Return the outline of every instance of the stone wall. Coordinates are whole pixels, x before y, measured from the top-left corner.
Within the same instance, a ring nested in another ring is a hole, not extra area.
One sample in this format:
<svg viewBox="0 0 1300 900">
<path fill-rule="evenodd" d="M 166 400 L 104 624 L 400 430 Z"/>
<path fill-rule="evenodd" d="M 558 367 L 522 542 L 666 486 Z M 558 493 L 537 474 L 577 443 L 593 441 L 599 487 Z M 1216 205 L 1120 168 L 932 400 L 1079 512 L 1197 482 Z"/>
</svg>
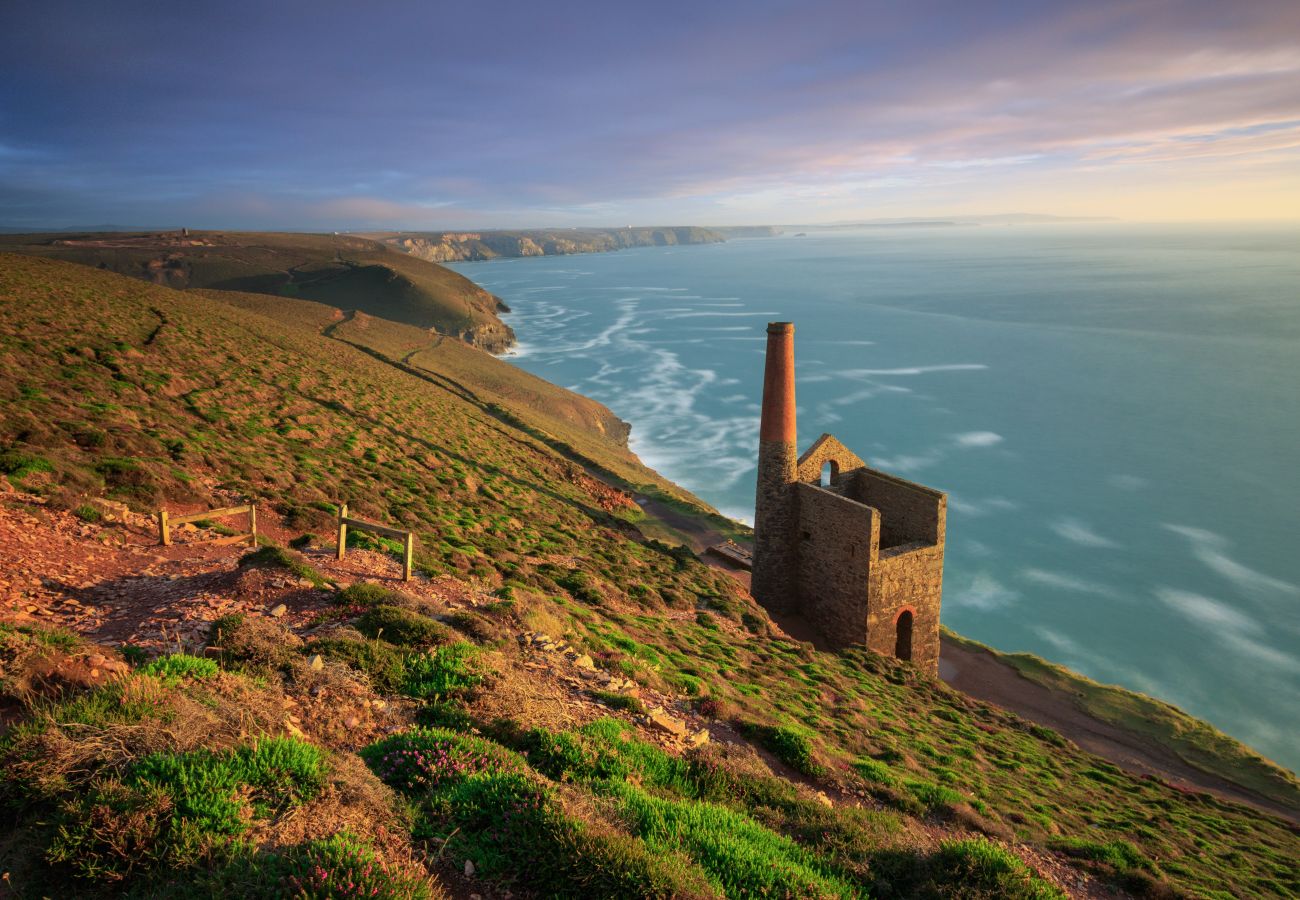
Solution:
<svg viewBox="0 0 1300 900">
<path fill-rule="evenodd" d="M 855 500 L 880 510 L 882 517 L 881 547 L 886 548 L 917 541 L 932 544 L 942 544 L 944 512 L 946 508 L 946 498 L 943 493 L 872 469 L 861 468 L 842 481 L 844 493 Z"/>
<path fill-rule="evenodd" d="M 867 642 L 868 634 L 869 579 L 881 520 L 876 510 L 812 485 L 800 483 L 795 486 L 798 515 L 798 588 L 801 613 L 829 642 L 838 647 Z"/>
<path fill-rule="evenodd" d="M 797 476 L 798 480 L 810 484 L 819 484 L 824 464 L 829 460 L 833 465 L 833 470 L 838 476 L 836 484 L 854 470 L 865 467 L 865 462 L 830 434 L 824 434 L 799 458 Z"/>
<path fill-rule="evenodd" d="M 919 669 L 937 675 L 939 654 L 939 618 L 941 601 L 943 566 L 943 545 L 912 544 L 881 551 L 872 569 L 870 589 L 871 603 L 867 619 L 868 647 L 883 654 L 895 656 L 898 615 L 906 609 L 913 613 L 911 660 Z"/>
</svg>

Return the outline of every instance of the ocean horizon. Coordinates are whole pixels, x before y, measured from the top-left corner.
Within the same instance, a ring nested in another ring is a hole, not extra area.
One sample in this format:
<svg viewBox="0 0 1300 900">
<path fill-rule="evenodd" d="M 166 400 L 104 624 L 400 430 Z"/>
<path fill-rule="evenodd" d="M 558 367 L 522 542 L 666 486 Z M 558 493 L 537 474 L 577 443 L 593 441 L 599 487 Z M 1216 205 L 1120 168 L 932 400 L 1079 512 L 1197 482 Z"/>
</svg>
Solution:
<svg viewBox="0 0 1300 900">
<path fill-rule="evenodd" d="M 1146 226 L 1109 224 L 847 229 L 590 255 L 496 260 L 450 266 L 507 301 L 520 344 L 507 358 L 527 370 L 602 402 L 632 426 L 630 445 L 644 462 L 736 519 L 752 523 L 758 418 L 766 322 L 795 322 L 800 450 L 824 432 L 833 433 L 877 468 L 945 490 L 950 500 L 943 624 L 1004 651 L 1029 651 L 1098 679 L 1154 695 L 1200 716 L 1294 770 L 1300 763 L 1293 727 L 1300 715 L 1300 560 L 1291 548 L 1300 493 L 1296 448 L 1300 430 L 1300 229 L 1296 226 Z"/>
</svg>

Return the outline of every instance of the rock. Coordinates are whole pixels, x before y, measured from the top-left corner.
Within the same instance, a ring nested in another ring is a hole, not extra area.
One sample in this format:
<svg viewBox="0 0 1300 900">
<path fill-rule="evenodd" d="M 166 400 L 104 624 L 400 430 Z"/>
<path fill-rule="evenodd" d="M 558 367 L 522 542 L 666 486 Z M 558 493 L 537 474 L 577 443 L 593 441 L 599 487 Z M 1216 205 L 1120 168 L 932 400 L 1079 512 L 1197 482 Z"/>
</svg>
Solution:
<svg viewBox="0 0 1300 900">
<path fill-rule="evenodd" d="M 386 709 L 388 705 L 387 702 L 381 699 L 375 699 L 370 703 L 374 708 L 378 710 L 382 710 Z"/>
<path fill-rule="evenodd" d="M 708 743 L 710 739 L 710 735 L 707 729 L 702 729 L 697 732 L 690 734 L 687 740 L 688 744 L 693 747 L 698 747 Z"/>
<path fill-rule="evenodd" d="M 310 667 L 313 671 L 320 671 L 324 668 L 322 656 L 316 653 L 311 659 L 309 663 Z M 325 693 L 323 689 L 316 693 L 322 696 Z"/>
<path fill-rule="evenodd" d="M 110 522 L 117 521 L 123 522 L 127 520 L 130 514 L 128 507 L 122 503 L 101 498 L 93 498 L 87 504 L 98 511 L 103 519 Z"/>
<path fill-rule="evenodd" d="M 579 656 L 574 660 L 574 664 L 580 668 L 587 669 L 594 669 L 595 666 L 593 661 L 589 655 L 584 654 Z"/>
<path fill-rule="evenodd" d="M 833 808 L 833 803 L 829 797 L 822 791 L 819 790 L 814 793 L 814 798 L 820 803 L 827 807 Z"/>
<path fill-rule="evenodd" d="M 684 737 L 688 732 L 683 722 L 668 714 L 661 708 L 654 708 L 649 711 L 648 716 L 650 724 L 669 734 L 679 737 Z"/>
<path fill-rule="evenodd" d="M 472 861 L 467 859 L 464 865 L 464 873 L 466 877 L 474 877 L 476 869 Z"/>
<path fill-rule="evenodd" d="M 273 607 L 268 613 L 273 617 L 281 617 L 285 615 L 287 611 L 286 605 L 281 603 Z"/>
<path fill-rule="evenodd" d="M 103 666 L 109 659 L 102 654 L 96 653 L 90 655 L 87 659 L 88 664 L 96 668 Z"/>
</svg>

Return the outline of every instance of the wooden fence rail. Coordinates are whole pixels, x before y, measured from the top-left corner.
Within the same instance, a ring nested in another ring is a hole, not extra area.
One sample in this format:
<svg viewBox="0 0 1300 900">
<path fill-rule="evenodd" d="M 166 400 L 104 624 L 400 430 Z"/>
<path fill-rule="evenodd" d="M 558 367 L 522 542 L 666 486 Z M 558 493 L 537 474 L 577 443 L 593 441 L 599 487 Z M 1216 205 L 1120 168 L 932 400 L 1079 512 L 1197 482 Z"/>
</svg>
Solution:
<svg viewBox="0 0 1300 900">
<path fill-rule="evenodd" d="M 171 517 L 166 509 L 160 509 L 157 516 L 158 522 L 160 544 L 166 546 L 171 544 L 171 528 L 182 524 L 243 514 L 248 514 L 249 532 L 220 538 L 210 543 L 217 544 L 229 544 L 247 540 L 251 546 L 256 546 L 257 540 L 256 504 L 246 504 L 176 517 Z"/>
<path fill-rule="evenodd" d="M 414 538 L 414 533 L 349 517 L 347 503 L 341 503 L 339 507 L 338 520 L 338 542 L 337 557 L 340 561 L 344 558 L 346 547 L 347 531 L 349 527 L 382 535 L 404 541 L 403 581 L 410 581 L 412 577 Z"/>
</svg>

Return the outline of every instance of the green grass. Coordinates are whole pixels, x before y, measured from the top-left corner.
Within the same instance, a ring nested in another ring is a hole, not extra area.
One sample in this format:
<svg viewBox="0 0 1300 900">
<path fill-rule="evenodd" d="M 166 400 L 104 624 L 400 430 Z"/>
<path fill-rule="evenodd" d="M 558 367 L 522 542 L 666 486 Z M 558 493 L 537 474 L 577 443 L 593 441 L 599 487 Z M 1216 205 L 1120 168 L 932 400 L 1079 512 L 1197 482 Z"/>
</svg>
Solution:
<svg viewBox="0 0 1300 900">
<path fill-rule="evenodd" d="M 268 818 L 315 795 L 323 784 L 325 763 L 322 750 L 292 738 L 268 738 L 227 752 L 153 753 L 132 764 L 120 778 L 101 778 L 88 793 L 70 804 L 46 855 L 51 862 L 69 865 L 82 878 L 97 880 L 126 877 L 135 867 L 190 865 L 211 851 L 248 830 L 253 821 Z"/>
<path fill-rule="evenodd" d="M 203 679 L 211 677 L 219 671 L 219 667 L 215 660 L 178 653 L 163 656 L 148 662 L 139 669 L 141 673 L 158 677 L 167 682 L 174 683 L 186 678 Z"/>
<path fill-rule="evenodd" d="M 1171 704 L 1113 685 L 1106 685 L 1027 653 L 1005 654 L 946 630 L 943 638 L 976 652 L 987 653 L 1031 680 L 1067 697 L 1090 716 L 1111 723 L 1169 749 L 1185 761 L 1207 772 L 1227 778 L 1246 788 L 1300 811 L 1300 783 L 1293 774 L 1202 720 L 1194 718 Z"/>
<path fill-rule="evenodd" d="M 749 725 L 743 730 L 777 758 L 798 772 L 811 777 L 816 777 L 825 773 L 825 768 L 815 761 L 811 738 L 802 730 L 787 726 Z"/>
<path fill-rule="evenodd" d="M 1006 898 L 1010 900 L 1066 900 L 1066 894 L 1034 875 L 1026 865 L 1006 850 L 982 838 L 945 841 L 931 863 L 931 882 L 941 896 L 959 896 L 969 898 Z"/>
<path fill-rule="evenodd" d="M 781 896 L 854 897 L 860 894 L 849 881 L 839 878 L 814 854 L 743 815 L 712 803 L 666 799 L 652 796 L 626 782 L 610 781 L 604 787 L 618 802 L 634 833 L 643 839 L 654 853 L 684 852 L 707 872 L 710 882 L 730 896 Z"/>
<path fill-rule="evenodd" d="M 958 794 L 987 820 L 979 825 L 1043 850 L 1061 836 L 1102 846 L 1125 840 L 1156 868 L 1142 873 L 1188 895 L 1274 896 L 1300 892 L 1293 861 L 1300 853 L 1296 833 L 1276 817 L 1125 774 L 1053 734 L 858 648 L 832 654 L 768 635 L 766 619 L 727 575 L 705 567 L 688 552 L 643 537 L 625 516 L 605 510 L 585 473 L 606 472 L 642 487 L 661 483 L 589 427 L 599 410 L 515 377 L 507 364 L 417 329 L 336 320 L 331 309 L 297 300 L 177 292 L 50 261 L 0 256 L 0 450 L 11 469 L 19 457 L 39 457 L 50 466 L 23 481 L 55 507 L 69 508 L 111 491 L 222 505 L 205 486 L 217 472 L 223 487 L 273 505 L 302 530 L 331 534 L 333 505 L 345 497 L 357 515 L 416 530 L 418 570 L 460 578 L 486 594 L 508 588 L 522 615 L 544 610 L 549 631 L 590 652 L 597 665 L 678 699 L 694 690 L 721 719 L 790 732 L 772 743 L 815 789 L 859 785 L 883 765 L 895 783 L 874 782 L 875 814 L 826 809 L 787 780 L 745 770 L 715 746 L 691 753 L 684 777 L 615 734 L 578 730 L 551 741 L 557 779 L 531 766 L 522 785 L 500 773 L 472 777 L 489 782 L 461 799 L 541 795 L 546 812 L 528 852 L 584 861 L 567 876 L 596 879 L 592 871 L 640 872 L 645 884 L 710 884 L 689 849 L 653 854 L 620 818 L 621 801 L 597 790 L 604 782 L 635 783 L 654 800 L 710 803 L 747 818 L 815 855 L 833 878 L 853 878 L 880 894 L 890 884 L 923 886 L 939 860 L 906 850 L 908 832 L 925 809 L 906 783 Z M 378 691 L 426 696 L 439 720 L 507 738 L 496 722 L 477 719 L 474 695 L 495 689 L 483 662 L 499 658 L 514 666 L 514 648 L 419 654 L 390 642 L 387 629 L 376 638 L 342 632 L 302 648 L 289 633 L 251 620 L 220 623 L 223 664 L 256 670 L 269 682 L 301 672 L 305 653 L 321 653 L 368 673 Z M 473 831 L 485 852 L 495 846 L 472 812 L 420 800 L 421 833 L 446 838 L 465 820 L 444 854 L 455 860 Z M 56 648 L 11 628 L 0 642 L 6 679 L 13 678 Z M 339 611 L 353 619 L 376 605 L 418 610 L 413 599 L 363 589 L 341 592 Z M 487 642 L 520 628 L 509 611 L 498 617 L 479 610 L 472 621 Z M 105 720 L 116 713 L 103 694 L 77 714 Z M 506 860 L 501 876 L 509 886 L 527 877 L 526 865 Z M 177 689 L 213 694 L 217 685 L 183 680 Z M 485 705 L 499 712 L 526 698 L 502 695 Z M 541 415 L 528 412 L 528 397 L 557 407 Z M 589 774 L 622 769 L 626 782 Z M 91 429 L 104 435 L 103 443 L 77 440 Z"/>
<path fill-rule="evenodd" d="M 405 668 L 401 691 L 408 696 L 438 702 L 462 696 L 484 683 L 487 677 L 478 648 L 464 641 L 457 641 L 436 648 L 426 653 L 408 655 L 405 659 Z"/>
</svg>

